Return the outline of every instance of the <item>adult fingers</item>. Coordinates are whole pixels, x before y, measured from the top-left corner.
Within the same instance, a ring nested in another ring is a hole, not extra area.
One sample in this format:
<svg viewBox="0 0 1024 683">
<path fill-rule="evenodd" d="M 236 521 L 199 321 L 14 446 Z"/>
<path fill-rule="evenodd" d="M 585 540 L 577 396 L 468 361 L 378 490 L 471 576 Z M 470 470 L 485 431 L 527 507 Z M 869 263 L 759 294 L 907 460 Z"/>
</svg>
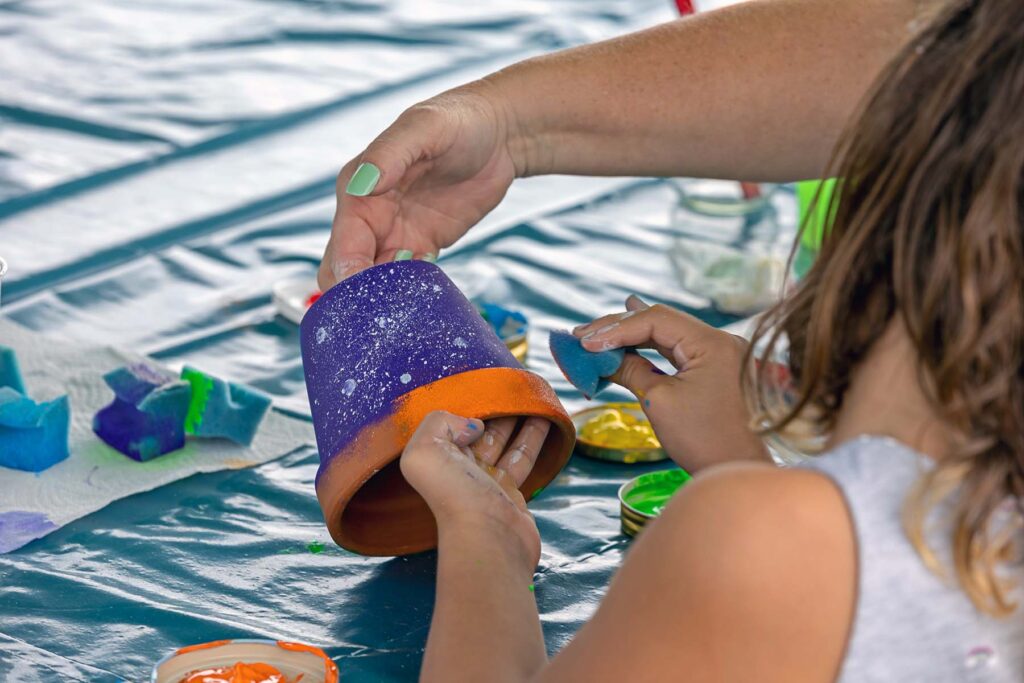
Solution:
<svg viewBox="0 0 1024 683">
<path fill-rule="evenodd" d="M 437 108 L 418 104 L 405 112 L 357 157 L 346 164 L 339 174 L 337 182 L 338 208 L 332 227 L 332 236 L 317 280 L 323 290 L 381 260 L 378 236 L 382 238 L 394 220 L 394 204 L 377 205 L 377 197 L 408 184 L 425 170 L 416 162 L 436 155 L 448 141 L 448 136 L 444 135 L 447 119 Z"/>
<path fill-rule="evenodd" d="M 508 472 L 512 478 L 516 487 L 521 486 L 533 468 L 551 427 L 551 422 L 544 418 L 530 417 L 524 421 L 522 426 L 509 447 L 498 462 L 497 467 Z"/>
<path fill-rule="evenodd" d="M 450 136 L 446 134 L 448 127 L 448 117 L 435 106 L 421 104 L 408 109 L 390 126 L 368 145 L 360 156 L 345 185 L 345 194 L 357 197 L 379 196 L 400 186 L 405 175 L 416 162 L 434 156 L 448 144 Z"/>
<path fill-rule="evenodd" d="M 329 241 L 319 269 L 317 278 L 320 289 L 325 292 L 335 284 L 373 265 L 377 249 L 376 236 L 363 218 L 352 214 L 345 220 L 338 219 L 337 226 Z"/>
</svg>

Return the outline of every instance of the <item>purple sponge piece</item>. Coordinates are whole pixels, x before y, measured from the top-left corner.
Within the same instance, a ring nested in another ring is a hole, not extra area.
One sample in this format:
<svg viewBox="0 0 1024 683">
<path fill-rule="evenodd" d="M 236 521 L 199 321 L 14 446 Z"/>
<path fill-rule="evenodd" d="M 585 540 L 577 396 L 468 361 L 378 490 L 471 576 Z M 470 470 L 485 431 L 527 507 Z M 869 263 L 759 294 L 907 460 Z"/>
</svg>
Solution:
<svg viewBox="0 0 1024 683">
<path fill-rule="evenodd" d="M 549 347 L 556 362 L 568 381 L 581 391 L 587 399 L 594 397 L 609 384 L 604 378 L 612 375 L 618 370 L 624 360 L 624 349 L 617 349 L 599 352 L 590 352 L 583 348 L 579 339 L 568 332 L 556 330 L 550 333 Z"/>
<path fill-rule="evenodd" d="M 9 387 L 0 387 L 0 466 L 32 472 L 41 472 L 67 458 L 69 454 L 68 438 L 70 422 L 70 408 L 67 395 L 53 401 L 38 403 Z"/>
<path fill-rule="evenodd" d="M 189 384 L 162 370 L 144 363 L 139 363 L 114 370 L 103 377 L 115 394 L 115 400 L 96 414 L 93 421 L 93 430 L 104 442 L 136 461 L 145 461 L 183 447 L 185 443 L 185 419 L 191 399 L 192 390 Z"/>
</svg>

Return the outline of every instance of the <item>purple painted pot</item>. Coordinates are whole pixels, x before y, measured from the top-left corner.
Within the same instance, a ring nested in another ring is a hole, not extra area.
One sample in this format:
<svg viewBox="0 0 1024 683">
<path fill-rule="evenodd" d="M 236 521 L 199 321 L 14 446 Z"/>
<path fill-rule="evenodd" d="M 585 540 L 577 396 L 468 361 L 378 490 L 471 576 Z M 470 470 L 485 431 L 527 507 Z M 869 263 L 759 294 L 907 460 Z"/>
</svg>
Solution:
<svg viewBox="0 0 1024 683">
<path fill-rule="evenodd" d="M 426 414 L 436 409 L 482 419 L 511 415 L 548 417 L 555 426 L 522 489 L 526 496 L 547 484 L 567 462 L 576 436 L 572 423 L 550 386 L 538 376 L 523 369 L 472 304 L 437 266 L 423 261 L 399 261 L 376 266 L 342 282 L 324 294 L 307 312 L 301 324 L 302 358 L 321 462 L 315 486 L 331 536 L 342 546 L 365 554 L 396 555 L 428 549 L 436 545 L 436 529 L 429 508 L 401 476 L 397 460 L 409 437 Z"/>
</svg>

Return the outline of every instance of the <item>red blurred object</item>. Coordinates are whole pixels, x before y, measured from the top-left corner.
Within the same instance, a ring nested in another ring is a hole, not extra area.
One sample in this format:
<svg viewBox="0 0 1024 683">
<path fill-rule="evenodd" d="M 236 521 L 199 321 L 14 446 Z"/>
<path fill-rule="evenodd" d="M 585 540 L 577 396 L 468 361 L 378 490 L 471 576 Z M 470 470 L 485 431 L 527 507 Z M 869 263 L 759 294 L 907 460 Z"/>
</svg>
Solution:
<svg viewBox="0 0 1024 683">
<path fill-rule="evenodd" d="M 760 186 L 758 183 L 746 182 L 741 181 L 740 184 L 743 198 L 748 200 L 753 199 L 760 198 L 762 194 Z"/>
<path fill-rule="evenodd" d="M 692 14 L 696 11 L 692 0 L 675 0 L 675 3 L 680 15 L 685 15 Z"/>
<path fill-rule="evenodd" d="M 314 303 L 322 296 L 322 292 L 318 291 L 310 295 L 306 301 L 304 305 L 308 308 Z"/>
</svg>

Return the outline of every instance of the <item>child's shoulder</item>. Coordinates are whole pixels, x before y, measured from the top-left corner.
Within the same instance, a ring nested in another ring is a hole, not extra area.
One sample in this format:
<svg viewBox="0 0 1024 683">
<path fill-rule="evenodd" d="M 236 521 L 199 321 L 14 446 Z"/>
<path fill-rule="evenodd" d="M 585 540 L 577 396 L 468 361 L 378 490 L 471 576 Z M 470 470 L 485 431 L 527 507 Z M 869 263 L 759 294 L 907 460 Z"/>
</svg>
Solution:
<svg viewBox="0 0 1024 683">
<path fill-rule="evenodd" d="M 839 670 L 856 604 L 856 537 L 842 493 L 830 479 L 818 472 L 751 463 L 721 465 L 702 472 L 680 492 L 664 512 L 660 521 L 645 532 L 650 546 L 660 546 L 654 556 L 670 565 L 677 581 L 691 585 L 676 596 L 698 622 L 728 624 L 727 639 L 716 644 L 754 667 L 748 671 L 774 672 L 761 680 L 805 680 L 810 672 L 812 681 L 832 679 Z"/>
</svg>

